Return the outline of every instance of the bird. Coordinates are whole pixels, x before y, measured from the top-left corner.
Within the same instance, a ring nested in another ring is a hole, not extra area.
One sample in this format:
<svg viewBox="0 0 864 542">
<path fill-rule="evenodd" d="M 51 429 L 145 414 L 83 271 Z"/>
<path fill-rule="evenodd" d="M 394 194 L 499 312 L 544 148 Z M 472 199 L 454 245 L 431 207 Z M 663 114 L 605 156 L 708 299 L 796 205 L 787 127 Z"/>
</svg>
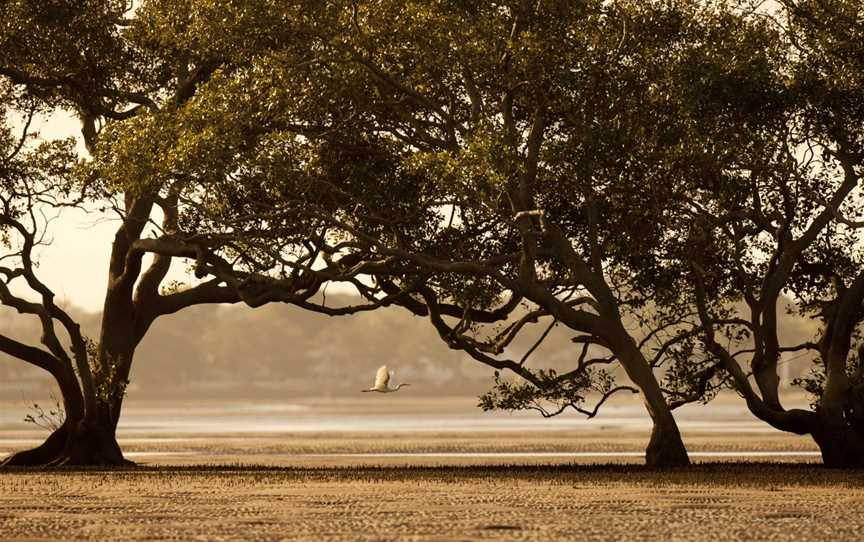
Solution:
<svg viewBox="0 0 864 542">
<path fill-rule="evenodd" d="M 388 366 L 384 365 L 377 370 L 373 386 L 371 388 L 360 390 L 363 392 L 369 392 L 390 393 L 395 392 L 404 386 L 408 386 L 411 384 L 405 383 L 401 383 L 394 388 L 388 387 L 391 376 L 395 373 L 392 371 L 388 371 Z"/>
</svg>

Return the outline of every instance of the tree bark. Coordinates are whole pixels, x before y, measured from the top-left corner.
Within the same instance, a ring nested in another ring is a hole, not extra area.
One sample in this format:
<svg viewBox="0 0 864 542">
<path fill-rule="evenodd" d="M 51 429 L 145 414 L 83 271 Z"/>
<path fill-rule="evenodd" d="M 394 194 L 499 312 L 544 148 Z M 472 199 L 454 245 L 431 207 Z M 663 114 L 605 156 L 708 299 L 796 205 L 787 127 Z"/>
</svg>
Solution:
<svg viewBox="0 0 864 542">
<path fill-rule="evenodd" d="M 100 348 L 98 356 L 100 368 L 99 381 L 103 391 L 98 398 L 96 418 L 100 428 L 114 434 L 119 421 L 126 387 L 128 383 L 135 351 L 138 342 L 134 334 L 135 327 L 134 312 L 126 307 L 116 308 L 106 302 L 100 339 Z"/>
<path fill-rule="evenodd" d="M 828 422 L 811 434 L 820 449 L 824 465 L 833 468 L 864 468 L 864 436 L 847 425 Z"/>
<path fill-rule="evenodd" d="M 115 436 L 115 425 L 106 425 L 97 418 L 95 422 L 85 420 L 84 402 L 79 383 L 70 367 L 61 367 L 57 370 L 51 372 L 58 384 L 63 400 L 66 418 L 61 426 L 51 433 L 44 443 L 35 448 L 15 453 L 3 460 L 0 464 L 5 467 L 85 466 L 112 466 L 131 465 L 132 463 L 124 458 Z"/>
<path fill-rule="evenodd" d="M 646 462 L 647 466 L 664 468 L 677 467 L 685 467 L 690 465 L 689 457 L 673 415 L 663 396 L 662 391 L 647 361 L 629 337 L 620 340 L 630 342 L 632 346 L 625 348 L 630 353 L 619 358 L 621 364 L 629 378 L 641 391 L 646 409 L 653 422 L 653 426 L 648 446 L 646 450 Z"/>
<path fill-rule="evenodd" d="M 25 466 L 44 466 L 52 464 L 63 456 L 67 442 L 70 436 L 72 422 L 67 418 L 61 427 L 51 433 L 51 434 L 42 444 L 35 448 L 15 453 L 5 458 L 0 464 L 5 467 L 10 466 L 14 467 Z"/>
<path fill-rule="evenodd" d="M 670 413 L 669 420 L 664 416 L 652 417 L 654 423 L 646 452 L 646 465 L 653 467 L 664 468 L 685 467 L 690 465 L 689 457 L 676 424 Z"/>
<path fill-rule="evenodd" d="M 826 466 L 836 468 L 859 468 L 864 467 L 864 396 L 862 387 L 850 387 L 848 378 L 845 372 L 845 357 L 841 358 L 832 351 L 828 351 L 828 368 L 835 370 L 828 373 L 828 377 L 817 414 L 818 422 L 812 432 L 812 436 L 819 447 Z M 847 351 L 841 349 L 841 355 Z"/>
<path fill-rule="evenodd" d="M 81 466 L 126 466 L 135 464 L 124 457 L 114 435 L 97 425 L 88 426 L 80 422 L 67 421 L 62 426 L 52 433 L 44 443 L 36 448 L 16 453 L 3 460 L 1 466 L 40 467 Z"/>
<path fill-rule="evenodd" d="M 49 465 L 54 466 L 117 466 L 132 465 L 133 463 L 125 458 L 116 439 L 114 430 L 104 427 L 100 422 L 92 425 L 79 424 L 77 428 L 69 434 L 62 455 Z"/>
</svg>

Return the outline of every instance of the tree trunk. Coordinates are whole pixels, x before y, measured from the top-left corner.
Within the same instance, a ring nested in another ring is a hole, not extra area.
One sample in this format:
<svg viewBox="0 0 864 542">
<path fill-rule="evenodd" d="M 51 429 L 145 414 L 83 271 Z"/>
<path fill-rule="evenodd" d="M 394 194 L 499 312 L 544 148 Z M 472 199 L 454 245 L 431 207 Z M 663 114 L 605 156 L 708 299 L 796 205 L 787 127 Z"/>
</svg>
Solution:
<svg viewBox="0 0 864 542">
<path fill-rule="evenodd" d="M 136 332 L 136 308 L 132 298 L 132 287 L 129 283 L 130 279 L 120 279 L 125 262 L 126 253 L 121 243 L 115 241 L 111 262 L 110 282 L 106 294 L 103 310 L 99 338 L 97 360 L 98 373 L 97 382 L 99 393 L 96 417 L 97 425 L 113 437 L 119 420 L 123 400 L 131 369 L 132 362 L 139 338 Z M 134 276 L 139 276 L 135 271 Z"/>
<path fill-rule="evenodd" d="M 673 419 L 671 424 L 654 419 L 654 424 L 648 446 L 646 450 L 646 465 L 653 467 L 667 468 L 672 467 L 685 467 L 690 465 L 689 457 L 676 424 Z"/>
<path fill-rule="evenodd" d="M 843 383 L 847 383 L 846 389 L 823 394 L 818 414 L 818 424 L 811 433 L 819 448 L 826 466 L 836 468 L 859 468 L 864 467 L 864 420 L 864 392 L 861 387 L 848 387 L 848 381 L 844 372 Z"/>
<path fill-rule="evenodd" d="M 5 459 L 0 465 L 5 466 L 49 467 L 68 466 L 125 466 L 135 464 L 124 458 L 119 445 L 113 435 L 97 426 L 88 426 L 66 422 L 49 436 L 43 444 L 36 448 L 16 453 Z"/>
<path fill-rule="evenodd" d="M 114 430 L 96 424 L 89 426 L 80 423 L 78 428 L 69 435 L 63 453 L 50 465 L 55 466 L 115 466 L 134 465 L 131 461 L 125 459 L 119 445 L 116 440 Z"/>
<path fill-rule="evenodd" d="M 4 466 L 44 466 L 52 464 L 62 456 L 71 433 L 70 426 L 73 424 L 67 419 L 60 428 L 52 432 L 50 436 L 42 444 L 35 448 L 15 453 L 4 459 L 0 465 Z"/>
<path fill-rule="evenodd" d="M 117 466 L 134 464 L 124 458 L 115 436 L 116 423 L 106 424 L 96 416 L 96 421 L 86 421 L 84 403 L 79 384 L 70 367 L 52 373 L 59 387 L 63 399 L 66 418 L 61 426 L 51 433 L 41 445 L 33 449 L 16 453 L 8 457 L 0 463 L 3 466 Z"/>
<path fill-rule="evenodd" d="M 113 435 L 116 430 L 120 417 L 123 402 L 134 356 L 135 346 L 129 344 L 131 341 L 121 341 L 121 345 L 114 343 L 103 344 L 100 353 L 101 363 L 109 365 L 100 375 L 100 383 L 103 387 L 103 393 L 98 399 L 96 418 L 100 428 L 107 430 Z"/>
<path fill-rule="evenodd" d="M 134 464 L 124 458 L 120 447 L 116 440 L 114 425 L 99 423 L 85 422 L 82 409 L 74 408 L 74 398 L 72 402 L 73 409 L 69 409 L 70 403 L 64 394 L 64 403 L 67 409 L 67 416 L 63 424 L 50 435 L 43 444 L 33 449 L 16 453 L 3 460 L 1 466 L 117 466 Z"/>
<path fill-rule="evenodd" d="M 845 425 L 830 424 L 813 433 L 813 437 L 820 449 L 824 465 L 833 468 L 864 468 L 864 436 Z"/>
<path fill-rule="evenodd" d="M 626 332 L 619 339 L 620 352 L 627 353 L 618 357 L 629 378 L 641 391 L 646 409 L 653 422 L 652 432 L 646 452 L 646 465 L 653 467 L 685 467 L 691 464 L 676 422 L 653 372 L 647 361 Z"/>
</svg>

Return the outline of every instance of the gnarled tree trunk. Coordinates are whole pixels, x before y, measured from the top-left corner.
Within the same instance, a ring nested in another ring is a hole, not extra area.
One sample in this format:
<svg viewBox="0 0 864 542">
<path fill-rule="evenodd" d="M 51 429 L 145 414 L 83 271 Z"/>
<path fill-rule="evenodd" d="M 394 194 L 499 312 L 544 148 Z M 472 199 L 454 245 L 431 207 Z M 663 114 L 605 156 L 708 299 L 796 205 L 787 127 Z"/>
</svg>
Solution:
<svg viewBox="0 0 864 542">
<path fill-rule="evenodd" d="M 31 466 L 116 466 L 132 464 L 123 455 L 115 436 L 114 426 L 106 426 L 97 419 L 89 419 L 85 414 L 84 401 L 79 382 L 70 366 L 58 364 L 50 372 L 57 382 L 63 401 L 66 417 L 62 425 L 51 433 L 43 443 L 35 448 L 15 453 L 1 461 L 2 466 L 26 467 Z"/>
<path fill-rule="evenodd" d="M 2 466 L 44 466 L 54 464 L 58 459 L 62 458 L 66 449 L 66 444 L 72 432 L 70 428 L 75 424 L 68 417 L 61 426 L 52 432 L 50 436 L 40 445 L 35 448 L 14 453 L 6 458 L 1 462 Z"/>
<path fill-rule="evenodd" d="M 859 468 L 864 467 L 864 409 L 864 386 L 850 387 L 845 373 L 840 377 L 830 374 L 817 415 L 818 422 L 811 433 L 822 454 L 824 464 L 829 467 L 842 468 Z M 840 389 L 835 390 L 834 382 L 841 380 Z M 835 366 L 840 365 L 833 359 Z"/>
<path fill-rule="evenodd" d="M 49 466 L 116 466 L 133 465 L 131 461 L 125 459 L 113 433 L 102 429 L 97 425 L 90 426 L 67 419 L 62 426 L 53 432 L 44 443 L 34 449 L 17 452 L 2 461 L 2 466 L 42 467 Z"/>
</svg>

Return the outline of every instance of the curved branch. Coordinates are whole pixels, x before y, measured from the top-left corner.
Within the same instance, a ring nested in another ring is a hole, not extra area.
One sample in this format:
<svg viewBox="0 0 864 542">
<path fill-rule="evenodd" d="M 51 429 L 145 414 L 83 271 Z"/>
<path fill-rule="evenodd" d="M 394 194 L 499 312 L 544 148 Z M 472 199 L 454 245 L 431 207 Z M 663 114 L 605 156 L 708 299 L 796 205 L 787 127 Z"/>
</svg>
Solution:
<svg viewBox="0 0 864 542">
<path fill-rule="evenodd" d="M 588 419 L 594 418 L 599 411 L 599 410 L 606 401 L 615 394 L 622 391 L 628 391 L 634 394 L 638 394 L 639 390 L 631 386 L 622 385 L 614 388 L 605 393 L 591 411 L 582 408 L 575 405 L 573 405 L 574 410 L 586 415 Z"/>
<path fill-rule="evenodd" d="M 0 335 L 0 351 L 1 351 L 15 358 L 26 362 L 54 374 L 59 368 L 60 361 L 47 351 L 25 344 L 1 334 Z"/>
</svg>

